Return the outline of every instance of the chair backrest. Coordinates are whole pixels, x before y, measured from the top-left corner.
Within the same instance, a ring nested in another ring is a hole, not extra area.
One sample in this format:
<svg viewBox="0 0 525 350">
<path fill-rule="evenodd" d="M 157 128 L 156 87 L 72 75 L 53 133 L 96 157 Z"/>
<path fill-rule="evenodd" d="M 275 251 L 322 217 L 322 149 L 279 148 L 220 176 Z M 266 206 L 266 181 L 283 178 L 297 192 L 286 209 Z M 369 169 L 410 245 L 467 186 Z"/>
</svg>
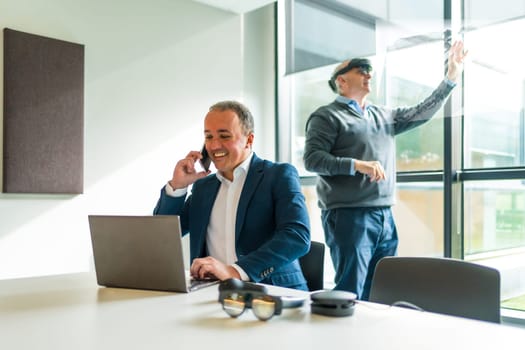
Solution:
<svg viewBox="0 0 525 350">
<path fill-rule="evenodd" d="M 396 302 L 407 302 L 415 305 L 427 311 L 487 321 L 500 323 L 500 275 L 498 270 L 492 268 L 461 260 L 446 258 L 412 257 L 385 257 L 377 263 L 372 283 L 369 301 L 392 305 Z"/>
<path fill-rule="evenodd" d="M 308 289 L 311 291 L 318 290 L 322 290 L 324 287 L 324 261 L 325 247 L 324 243 L 313 241 L 312 240 L 309 252 L 305 255 L 299 259 L 300 265 L 306 280 L 307 280 Z"/>
</svg>

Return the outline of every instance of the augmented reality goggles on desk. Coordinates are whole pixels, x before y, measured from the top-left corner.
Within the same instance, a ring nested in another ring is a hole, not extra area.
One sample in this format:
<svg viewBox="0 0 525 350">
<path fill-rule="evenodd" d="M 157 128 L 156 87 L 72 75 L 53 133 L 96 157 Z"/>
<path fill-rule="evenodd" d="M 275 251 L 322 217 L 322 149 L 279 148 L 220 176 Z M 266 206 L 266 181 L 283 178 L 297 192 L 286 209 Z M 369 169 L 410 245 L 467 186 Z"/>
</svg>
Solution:
<svg viewBox="0 0 525 350">
<path fill-rule="evenodd" d="M 219 285 L 219 300 L 224 311 L 230 316 L 234 318 L 238 317 L 247 309 L 251 309 L 256 317 L 260 320 L 265 321 L 270 319 L 275 315 L 280 315 L 283 308 L 293 308 L 300 307 L 304 304 L 305 298 L 297 297 L 279 296 L 269 295 L 265 286 L 243 281 L 236 279 L 229 279 L 222 281 Z"/>
<path fill-rule="evenodd" d="M 371 74 L 373 69 L 370 60 L 363 58 L 355 58 L 350 60 L 347 65 L 335 72 L 334 73 L 328 82 L 330 87 L 333 92 L 337 92 L 337 87 L 335 83 L 336 78 L 340 75 L 346 73 L 354 68 L 358 68 L 362 74 Z"/>
</svg>

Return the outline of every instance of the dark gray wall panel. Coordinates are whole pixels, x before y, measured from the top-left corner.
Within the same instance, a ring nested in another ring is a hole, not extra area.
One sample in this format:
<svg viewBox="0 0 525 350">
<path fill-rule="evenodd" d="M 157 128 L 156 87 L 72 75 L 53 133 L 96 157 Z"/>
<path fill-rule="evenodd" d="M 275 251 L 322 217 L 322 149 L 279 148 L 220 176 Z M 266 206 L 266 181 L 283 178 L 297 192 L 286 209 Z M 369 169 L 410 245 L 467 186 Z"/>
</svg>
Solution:
<svg viewBox="0 0 525 350">
<path fill-rule="evenodd" d="M 75 194 L 83 192 L 84 66 L 84 45 L 77 44 L 4 28 L 4 79 L 3 192 L 12 193 L 54 193 Z"/>
</svg>

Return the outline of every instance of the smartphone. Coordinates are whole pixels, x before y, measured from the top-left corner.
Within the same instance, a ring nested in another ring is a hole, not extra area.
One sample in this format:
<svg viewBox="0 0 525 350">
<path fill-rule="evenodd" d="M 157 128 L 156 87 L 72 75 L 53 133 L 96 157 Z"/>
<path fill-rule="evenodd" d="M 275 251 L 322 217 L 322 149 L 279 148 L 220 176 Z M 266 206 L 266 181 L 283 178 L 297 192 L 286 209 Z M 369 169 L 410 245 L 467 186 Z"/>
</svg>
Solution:
<svg viewBox="0 0 525 350">
<path fill-rule="evenodd" d="M 205 171 L 209 171 L 209 170 L 211 163 L 211 158 L 210 158 L 205 146 L 204 144 L 201 151 L 202 157 L 200 160 L 200 163 L 204 169 Z"/>
</svg>

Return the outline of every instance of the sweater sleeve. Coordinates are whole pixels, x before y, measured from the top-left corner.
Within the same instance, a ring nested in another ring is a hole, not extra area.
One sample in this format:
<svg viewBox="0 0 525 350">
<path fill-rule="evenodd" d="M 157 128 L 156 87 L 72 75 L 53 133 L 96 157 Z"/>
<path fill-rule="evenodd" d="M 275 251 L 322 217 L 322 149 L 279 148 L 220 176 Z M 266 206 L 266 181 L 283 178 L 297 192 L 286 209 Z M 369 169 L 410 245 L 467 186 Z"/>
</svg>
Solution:
<svg viewBox="0 0 525 350">
<path fill-rule="evenodd" d="M 334 156 L 331 151 L 338 137 L 338 126 L 336 121 L 331 120 L 326 116 L 314 113 L 310 117 L 306 125 L 306 137 L 304 153 L 304 165 L 307 170 L 322 175 L 350 175 L 353 159 L 348 157 L 344 157 Z"/>
<path fill-rule="evenodd" d="M 444 80 L 427 98 L 415 106 L 411 107 L 399 108 L 394 109 L 392 113 L 395 123 L 395 135 L 399 134 L 414 128 L 426 122 L 432 118 L 445 103 L 454 87 L 453 85 Z"/>
</svg>

